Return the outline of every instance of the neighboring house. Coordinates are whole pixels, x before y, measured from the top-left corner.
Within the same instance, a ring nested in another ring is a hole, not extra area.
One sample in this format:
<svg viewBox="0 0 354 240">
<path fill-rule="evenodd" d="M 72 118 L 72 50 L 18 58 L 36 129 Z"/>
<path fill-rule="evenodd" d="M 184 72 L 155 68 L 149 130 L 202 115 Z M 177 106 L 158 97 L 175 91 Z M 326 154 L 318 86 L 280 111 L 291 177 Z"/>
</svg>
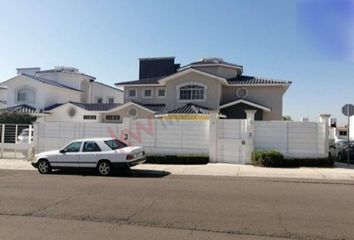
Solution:
<svg viewBox="0 0 354 240">
<path fill-rule="evenodd" d="M 282 81 L 251 76 L 247 76 L 243 74 L 243 66 L 226 62 L 219 58 L 207 58 L 187 65 L 182 67 L 178 64 L 175 64 L 175 57 L 168 57 L 164 58 L 140 58 L 139 80 L 116 83 L 116 85 L 124 87 L 124 104 L 110 111 L 110 114 L 119 115 L 121 118 L 129 116 L 135 118 L 157 117 L 172 118 L 184 118 L 191 119 L 205 116 L 206 118 L 211 112 L 218 113 L 226 118 L 235 119 L 242 119 L 246 118 L 245 110 L 251 109 L 256 111 L 255 120 L 282 120 L 283 96 L 286 91 L 291 84 L 289 81 Z"/>
<path fill-rule="evenodd" d="M 0 109 L 5 108 L 7 103 L 6 100 L 6 98 L 7 94 L 6 96 L 7 87 L 1 86 L 0 87 Z"/>
<path fill-rule="evenodd" d="M 60 103 L 72 102 L 90 104 L 105 104 L 107 103 L 112 104 L 123 103 L 123 91 L 117 88 L 96 81 L 96 78 L 79 72 L 79 70 L 71 67 L 55 67 L 54 69 L 46 70 L 42 70 L 39 68 L 17 68 L 17 76 L 16 76 L 4 82 L 0 83 L 0 86 L 6 87 L 6 94 L 0 95 L 5 99 L 0 99 L 1 100 L 6 102 L 6 108 L 12 108 L 18 106 L 25 105 L 34 108 L 38 112 L 42 112 L 47 108 L 53 105 Z"/>
</svg>

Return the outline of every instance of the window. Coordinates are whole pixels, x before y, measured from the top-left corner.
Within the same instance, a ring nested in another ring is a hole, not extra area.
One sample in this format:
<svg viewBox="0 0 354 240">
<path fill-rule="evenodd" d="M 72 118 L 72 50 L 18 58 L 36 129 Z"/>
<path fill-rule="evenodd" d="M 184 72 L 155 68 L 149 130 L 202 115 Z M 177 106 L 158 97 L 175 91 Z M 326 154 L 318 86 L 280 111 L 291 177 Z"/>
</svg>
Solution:
<svg viewBox="0 0 354 240">
<path fill-rule="evenodd" d="M 16 101 L 19 102 L 34 102 L 35 100 L 35 92 L 33 90 L 29 89 L 20 89 L 22 90 L 18 90 L 16 96 Z"/>
<path fill-rule="evenodd" d="M 247 90 L 248 89 L 243 88 L 239 88 L 236 92 L 237 97 L 242 98 L 246 97 L 248 93 Z"/>
<path fill-rule="evenodd" d="M 143 97 L 146 98 L 152 98 L 152 89 L 144 89 L 143 93 Z"/>
<path fill-rule="evenodd" d="M 134 107 L 130 108 L 128 111 L 128 115 L 131 117 L 136 117 L 137 115 L 137 109 Z"/>
<path fill-rule="evenodd" d="M 96 115 L 84 115 L 83 118 L 85 120 L 95 120 L 96 119 Z"/>
<path fill-rule="evenodd" d="M 195 85 L 188 85 L 179 88 L 179 99 L 182 100 L 203 100 L 204 98 L 204 88 L 203 86 Z"/>
<path fill-rule="evenodd" d="M 342 136 L 347 136 L 347 131 L 339 131 L 339 135 Z"/>
<path fill-rule="evenodd" d="M 106 115 L 106 120 L 120 120 L 120 115 Z"/>
<path fill-rule="evenodd" d="M 109 97 L 108 99 L 108 103 L 111 104 L 115 103 L 114 102 L 114 98 L 113 97 Z"/>
<path fill-rule="evenodd" d="M 128 94 L 129 98 L 136 98 L 137 97 L 136 90 L 134 89 L 130 89 L 129 91 L 128 89 Z"/>
<path fill-rule="evenodd" d="M 124 147 L 128 147 L 126 146 L 128 145 L 122 142 L 117 139 L 113 139 L 113 140 L 104 141 L 106 145 L 110 147 L 113 150 L 119 149 Z"/>
<path fill-rule="evenodd" d="M 157 97 L 161 97 L 159 98 L 164 97 L 165 97 L 165 89 L 158 89 L 157 93 Z"/>
<path fill-rule="evenodd" d="M 97 103 L 101 104 L 102 102 L 103 104 L 103 99 L 100 97 L 97 98 Z"/>
<path fill-rule="evenodd" d="M 85 142 L 83 146 L 83 152 L 99 152 L 102 150 L 99 147 L 96 142 Z"/>
<path fill-rule="evenodd" d="M 81 147 L 82 142 L 72 142 L 74 143 L 70 143 L 67 147 L 65 147 L 64 151 L 67 152 L 79 152 Z"/>
</svg>

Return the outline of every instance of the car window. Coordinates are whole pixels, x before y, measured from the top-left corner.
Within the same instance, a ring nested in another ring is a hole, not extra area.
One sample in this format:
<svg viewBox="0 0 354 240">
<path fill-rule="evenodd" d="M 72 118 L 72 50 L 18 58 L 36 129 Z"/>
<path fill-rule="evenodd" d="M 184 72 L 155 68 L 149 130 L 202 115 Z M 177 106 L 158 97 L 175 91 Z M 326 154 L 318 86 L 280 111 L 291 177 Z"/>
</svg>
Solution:
<svg viewBox="0 0 354 240">
<path fill-rule="evenodd" d="M 122 142 L 117 139 L 111 139 L 113 140 L 104 141 L 106 145 L 107 145 L 113 150 L 119 149 L 127 146 L 128 145 Z"/>
<path fill-rule="evenodd" d="M 80 150 L 80 149 L 82 142 L 74 142 L 72 143 L 70 143 L 65 149 L 64 148 L 65 152 L 79 152 Z"/>
<path fill-rule="evenodd" d="M 100 152 L 101 150 L 97 144 L 96 142 L 85 142 L 83 148 L 83 152 Z"/>
</svg>

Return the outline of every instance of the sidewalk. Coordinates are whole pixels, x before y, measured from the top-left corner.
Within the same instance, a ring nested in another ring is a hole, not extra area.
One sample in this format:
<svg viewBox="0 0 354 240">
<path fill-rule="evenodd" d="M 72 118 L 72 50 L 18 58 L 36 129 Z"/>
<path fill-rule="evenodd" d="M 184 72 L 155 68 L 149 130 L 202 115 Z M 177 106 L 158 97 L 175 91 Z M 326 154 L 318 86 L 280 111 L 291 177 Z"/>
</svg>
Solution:
<svg viewBox="0 0 354 240">
<path fill-rule="evenodd" d="M 284 178 L 294 178 L 298 179 L 302 178 L 309 179 L 347 180 L 354 180 L 354 164 L 347 168 L 347 165 L 342 163 L 337 163 L 335 168 L 316 168 L 312 167 L 290 168 L 268 168 L 256 167 L 249 165 L 238 165 L 217 163 L 217 164 L 210 163 L 206 165 L 170 165 L 148 164 L 144 164 L 133 167 L 133 169 L 146 170 L 165 171 L 175 175 L 192 175 L 215 176 L 246 177 L 261 177 Z M 19 159 L 0 159 L 0 169 L 15 170 L 35 170 L 28 161 L 24 161 Z"/>
</svg>

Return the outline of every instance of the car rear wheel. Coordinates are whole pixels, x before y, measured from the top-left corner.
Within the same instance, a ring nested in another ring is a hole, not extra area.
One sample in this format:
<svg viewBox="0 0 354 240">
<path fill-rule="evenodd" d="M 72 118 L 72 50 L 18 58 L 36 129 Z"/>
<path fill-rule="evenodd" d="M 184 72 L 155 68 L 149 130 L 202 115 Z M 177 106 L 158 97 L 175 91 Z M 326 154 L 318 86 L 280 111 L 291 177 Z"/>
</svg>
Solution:
<svg viewBox="0 0 354 240">
<path fill-rule="evenodd" d="M 100 161 L 98 164 L 97 169 L 98 173 L 102 176 L 106 176 L 110 175 L 112 171 L 112 167 L 110 162 L 108 161 Z"/>
<path fill-rule="evenodd" d="M 39 160 L 38 165 L 38 169 L 39 173 L 43 174 L 47 174 L 51 173 L 52 169 L 48 161 L 49 160 L 41 159 L 43 160 Z"/>
</svg>

